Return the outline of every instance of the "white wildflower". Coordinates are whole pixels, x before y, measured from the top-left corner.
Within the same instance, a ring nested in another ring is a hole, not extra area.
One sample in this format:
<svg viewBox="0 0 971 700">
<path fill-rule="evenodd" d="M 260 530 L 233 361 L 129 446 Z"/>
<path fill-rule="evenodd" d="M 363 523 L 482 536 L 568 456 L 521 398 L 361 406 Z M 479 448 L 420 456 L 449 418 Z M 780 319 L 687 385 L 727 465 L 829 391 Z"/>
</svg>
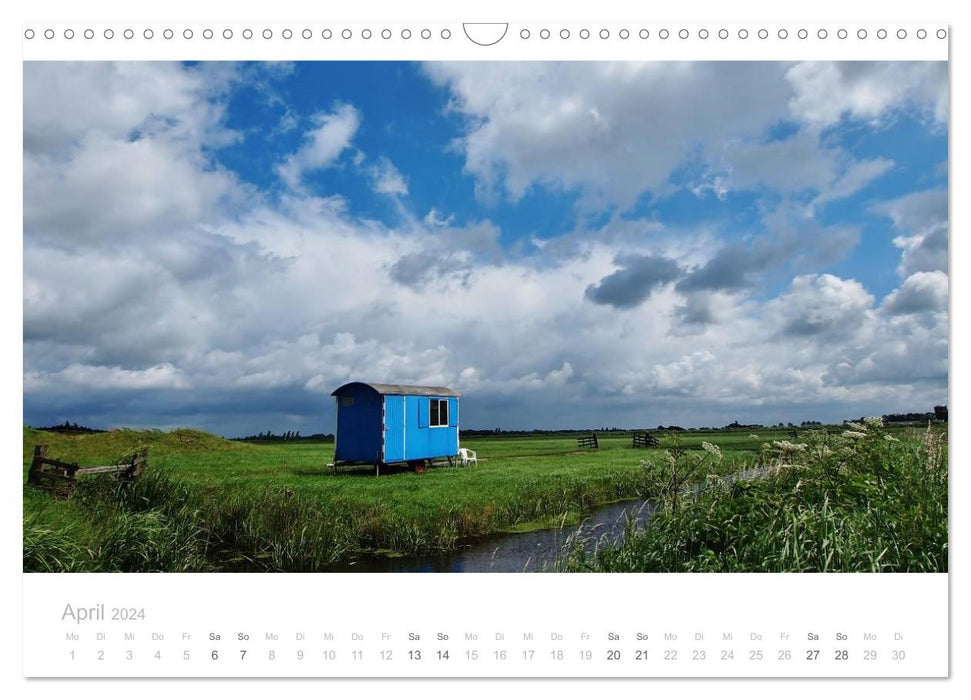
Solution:
<svg viewBox="0 0 971 700">
<path fill-rule="evenodd" d="M 853 430 L 846 430 L 842 432 L 842 437 L 846 438 L 857 439 L 867 438 L 866 432 Z"/>
<path fill-rule="evenodd" d="M 889 434 L 884 434 L 884 440 L 888 442 L 899 442 L 899 440 L 895 437 Z"/>
<path fill-rule="evenodd" d="M 879 428 L 884 426 L 882 417 L 866 417 L 864 420 L 865 426 L 873 428 Z"/>
<path fill-rule="evenodd" d="M 722 458 L 722 452 L 718 446 L 708 442 L 702 442 L 702 448 L 714 457 L 719 460 Z"/>
<path fill-rule="evenodd" d="M 809 445 L 802 443 L 792 443 L 787 440 L 783 440 L 781 441 L 774 441 L 773 445 L 779 450 L 786 453 L 791 453 L 804 452 Z"/>
</svg>

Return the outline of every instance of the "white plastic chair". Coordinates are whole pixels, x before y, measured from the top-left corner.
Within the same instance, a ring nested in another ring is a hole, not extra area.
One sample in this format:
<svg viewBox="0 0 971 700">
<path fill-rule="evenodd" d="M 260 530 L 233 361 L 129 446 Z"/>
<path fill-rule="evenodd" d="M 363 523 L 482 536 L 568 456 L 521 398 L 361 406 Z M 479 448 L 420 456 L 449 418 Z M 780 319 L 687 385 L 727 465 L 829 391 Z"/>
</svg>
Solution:
<svg viewBox="0 0 971 700">
<path fill-rule="evenodd" d="M 467 466 L 471 464 L 477 464 L 477 459 L 476 452 L 472 450 L 465 448 L 460 448 L 459 453 L 462 465 Z"/>
</svg>

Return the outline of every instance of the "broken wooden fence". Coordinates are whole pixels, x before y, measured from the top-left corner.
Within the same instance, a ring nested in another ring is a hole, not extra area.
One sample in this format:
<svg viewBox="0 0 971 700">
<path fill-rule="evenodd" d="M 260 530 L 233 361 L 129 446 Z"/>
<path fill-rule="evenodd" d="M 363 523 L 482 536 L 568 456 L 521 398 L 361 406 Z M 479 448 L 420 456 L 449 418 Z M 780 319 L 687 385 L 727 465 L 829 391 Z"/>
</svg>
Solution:
<svg viewBox="0 0 971 700">
<path fill-rule="evenodd" d="M 130 461 L 122 464 L 99 466 L 84 466 L 46 457 L 46 445 L 37 445 L 28 475 L 28 483 L 62 497 L 69 497 L 74 491 L 77 485 L 77 478 L 81 476 L 101 474 L 116 474 L 121 481 L 133 481 L 141 475 L 147 463 L 147 455 L 145 451 L 137 452 Z"/>
<path fill-rule="evenodd" d="M 651 447 L 653 448 L 660 447 L 660 443 L 658 439 L 648 432 L 642 433 L 634 433 L 632 437 L 632 448 L 647 448 Z"/>
<path fill-rule="evenodd" d="M 592 435 L 577 437 L 577 443 L 578 447 L 585 448 L 592 448 L 599 449 L 599 442 L 596 434 L 590 434 Z"/>
</svg>

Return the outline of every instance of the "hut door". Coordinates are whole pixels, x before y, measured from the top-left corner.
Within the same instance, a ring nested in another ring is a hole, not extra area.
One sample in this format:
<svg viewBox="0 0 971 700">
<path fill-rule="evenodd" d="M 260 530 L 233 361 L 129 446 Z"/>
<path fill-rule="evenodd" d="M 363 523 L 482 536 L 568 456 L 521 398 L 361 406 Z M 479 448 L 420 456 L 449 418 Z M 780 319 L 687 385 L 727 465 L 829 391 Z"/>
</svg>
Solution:
<svg viewBox="0 0 971 700">
<path fill-rule="evenodd" d="M 384 462 L 402 461 L 406 459 L 405 450 L 405 406 L 406 396 L 385 396 L 384 427 Z"/>
</svg>

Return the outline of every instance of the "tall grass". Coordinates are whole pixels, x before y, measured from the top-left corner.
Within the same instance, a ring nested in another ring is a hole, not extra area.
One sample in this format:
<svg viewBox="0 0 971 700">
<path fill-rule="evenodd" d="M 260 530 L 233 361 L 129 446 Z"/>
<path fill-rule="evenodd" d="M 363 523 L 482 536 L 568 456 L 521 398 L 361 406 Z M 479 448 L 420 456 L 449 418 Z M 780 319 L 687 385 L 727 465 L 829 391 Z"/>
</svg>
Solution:
<svg viewBox="0 0 971 700">
<path fill-rule="evenodd" d="M 890 434 L 877 419 L 868 419 L 865 424 L 852 424 L 840 435 L 832 436 L 818 430 L 804 443 L 783 441 L 766 444 L 744 478 L 708 478 L 701 487 L 671 491 L 669 474 L 683 457 L 669 453 L 666 465 L 645 464 L 659 508 L 645 528 L 630 528 L 622 543 L 600 547 L 593 553 L 578 545 L 566 554 L 561 568 L 574 571 L 703 572 L 879 572 L 948 571 L 947 493 L 947 433 L 933 429 Z"/>
<path fill-rule="evenodd" d="M 344 528 L 338 527 L 335 518 L 322 508 L 288 492 L 233 492 L 224 497 L 193 488 L 158 471 L 149 470 L 139 482 L 125 486 L 107 476 L 83 480 L 72 502 L 45 500 L 47 495 L 29 494 L 32 507 L 25 506 L 23 570 L 27 571 L 179 572 L 188 571 L 314 571 L 332 564 L 348 551 Z"/>
</svg>

